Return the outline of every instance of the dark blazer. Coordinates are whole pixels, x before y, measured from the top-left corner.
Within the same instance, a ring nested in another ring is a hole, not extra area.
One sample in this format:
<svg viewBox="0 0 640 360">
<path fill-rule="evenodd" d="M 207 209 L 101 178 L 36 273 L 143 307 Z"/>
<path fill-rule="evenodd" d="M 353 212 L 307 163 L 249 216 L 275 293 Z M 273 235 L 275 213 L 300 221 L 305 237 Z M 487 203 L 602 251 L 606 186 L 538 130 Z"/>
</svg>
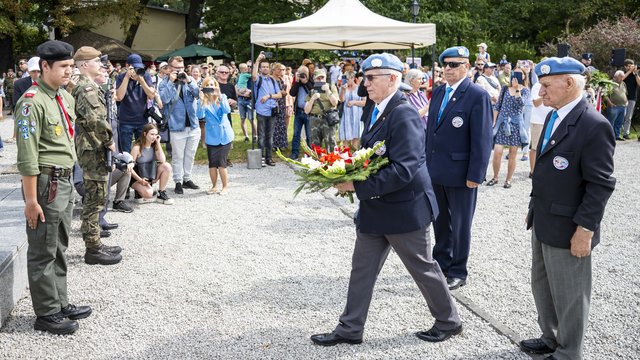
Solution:
<svg viewBox="0 0 640 360">
<path fill-rule="evenodd" d="M 451 187 L 465 187 L 468 180 L 478 183 L 484 182 L 492 146 L 492 124 L 493 116 L 490 98 L 486 91 L 474 84 L 468 79 L 464 79 L 452 95 L 438 124 L 437 119 L 445 92 L 446 84 L 438 87 L 434 90 L 428 114 L 428 119 L 426 145 L 426 154 L 427 164 L 433 183 Z"/>
<path fill-rule="evenodd" d="M 385 141 L 385 151 L 379 156 L 384 156 L 391 160 L 389 164 L 364 181 L 353 183 L 360 203 L 355 220 L 356 226 L 361 233 L 382 234 L 396 234 L 414 231 L 426 226 L 438 215 L 437 204 L 426 165 L 424 153 L 424 132 L 419 115 L 413 106 L 409 104 L 400 92 L 396 92 L 372 128 L 368 131 L 370 119 L 366 119 L 361 140 L 362 147 L 372 147 L 379 141 Z"/>
<path fill-rule="evenodd" d="M 528 229 L 534 226 L 537 239 L 548 245 L 559 248 L 570 248 L 570 241 L 578 224 L 593 231 L 592 248 L 599 244 L 600 232 L 600 223 L 603 217 L 605 206 L 614 189 L 616 180 L 612 175 L 614 168 L 614 156 L 615 141 L 612 128 L 608 120 L 595 110 L 586 100 L 582 99 L 564 119 L 553 134 L 543 152 L 541 152 L 542 140 L 538 144 L 536 165 L 532 180 L 532 187 L 527 224 Z M 543 129 L 545 129 L 551 115 L 548 115 Z"/>
<path fill-rule="evenodd" d="M 16 80 L 14 84 L 13 102 L 12 106 L 15 108 L 16 105 L 21 96 L 32 86 L 33 82 L 32 78 L 30 76 Z"/>
</svg>

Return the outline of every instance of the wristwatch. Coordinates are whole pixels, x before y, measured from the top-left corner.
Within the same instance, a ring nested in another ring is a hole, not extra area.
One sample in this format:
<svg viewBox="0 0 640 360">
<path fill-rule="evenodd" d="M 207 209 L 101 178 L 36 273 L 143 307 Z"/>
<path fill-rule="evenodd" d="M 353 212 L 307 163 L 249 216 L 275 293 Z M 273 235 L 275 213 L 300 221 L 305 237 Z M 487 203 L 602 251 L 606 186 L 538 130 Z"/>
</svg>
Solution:
<svg viewBox="0 0 640 360">
<path fill-rule="evenodd" d="M 587 228 L 583 226 L 579 226 L 583 231 L 588 232 L 593 232 L 593 230 L 587 229 Z"/>
<path fill-rule="evenodd" d="M 269 94 L 269 99 L 272 99 L 272 94 Z"/>
</svg>

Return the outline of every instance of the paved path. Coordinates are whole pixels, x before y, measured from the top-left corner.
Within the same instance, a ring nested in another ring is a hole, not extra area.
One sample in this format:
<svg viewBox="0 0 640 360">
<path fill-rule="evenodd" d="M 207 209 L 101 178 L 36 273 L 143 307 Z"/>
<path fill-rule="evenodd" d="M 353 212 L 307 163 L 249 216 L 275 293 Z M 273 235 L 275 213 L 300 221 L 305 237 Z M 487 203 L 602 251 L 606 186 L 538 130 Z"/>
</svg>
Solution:
<svg viewBox="0 0 640 360">
<path fill-rule="evenodd" d="M 362 345 L 321 348 L 310 343 L 310 334 L 332 330 L 344 306 L 355 233 L 349 214 L 356 208 L 329 193 L 291 196 L 296 184 L 290 168 L 282 165 L 251 171 L 240 165 L 230 168 L 231 186 L 228 196 L 208 196 L 203 192 L 209 181 L 205 166 L 196 166 L 194 180 L 204 189 L 185 193 L 171 206 L 156 204 L 135 205 L 134 214 L 109 213 L 108 220 L 121 224 L 107 243 L 124 246 L 124 262 L 114 266 L 88 266 L 82 260 L 84 248 L 79 232 L 80 220 L 74 220 L 69 259 L 69 292 L 72 303 L 92 305 L 94 314 L 80 323 L 80 330 L 72 336 L 60 337 L 33 331 L 34 316 L 27 290 L 0 332 L 0 359 L 321 359 L 529 359 L 509 340 L 539 335 L 529 282 L 530 253 L 529 234 L 522 227 L 530 187 L 524 162 L 519 161 L 513 189 L 481 187 L 475 227 L 468 285 L 455 293 L 465 328 L 463 334 L 439 345 L 419 341 L 412 333 L 430 327 L 433 321 L 414 283 L 395 254 L 391 254 L 378 280 Z M 638 204 L 640 200 L 638 161 L 639 143 L 620 145 L 616 154 L 618 187 L 609 204 L 603 225 L 604 238 L 594 257 L 594 287 L 591 320 L 586 339 L 585 359 L 640 359 L 638 344 L 640 297 Z M 0 175 L 0 185 L 17 186 L 17 175 Z"/>
</svg>

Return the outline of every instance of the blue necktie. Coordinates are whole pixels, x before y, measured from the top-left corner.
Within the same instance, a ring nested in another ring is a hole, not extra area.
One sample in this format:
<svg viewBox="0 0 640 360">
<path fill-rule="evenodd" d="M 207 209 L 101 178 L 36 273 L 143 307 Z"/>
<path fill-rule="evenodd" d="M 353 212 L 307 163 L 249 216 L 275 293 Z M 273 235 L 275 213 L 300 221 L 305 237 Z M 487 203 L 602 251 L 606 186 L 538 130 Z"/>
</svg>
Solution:
<svg viewBox="0 0 640 360">
<path fill-rule="evenodd" d="M 437 123 L 441 122 L 440 121 L 441 116 L 449 100 L 450 94 L 453 89 L 452 87 L 448 86 L 447 85 L 446 90 L 442 104 L 441 104 L 437 120 Z"/>
<path fill-rule="evenodd" d="M 377 107 L 374 107 L 374 111 L 373 111 L 369 129 L 371 129 L 375 123 L 377 119 L 377 115 L 379 114 L 379 111 Z"/>
<path fill-rule="evenodd" d="M 558 115 L 557 111 L 553 111 L 549 121 L 545 130 L 544 136 L 541 148 L 541 152 L 544 151 L 545 147 L 547 144 L 550 138 L 554 124 L 558 117 Z"/>
</svg>

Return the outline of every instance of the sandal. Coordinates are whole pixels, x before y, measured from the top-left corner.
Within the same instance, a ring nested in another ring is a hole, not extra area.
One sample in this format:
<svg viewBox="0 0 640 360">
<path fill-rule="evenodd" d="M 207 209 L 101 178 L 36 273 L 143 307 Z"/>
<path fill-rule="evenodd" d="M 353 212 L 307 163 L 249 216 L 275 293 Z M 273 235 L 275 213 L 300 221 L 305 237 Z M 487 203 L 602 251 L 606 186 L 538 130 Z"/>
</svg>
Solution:
<svg viewBox="0 0 640 360">
<path fill-rule="evenodd" d="M 512 186 L 510 181 L 505 181 L 504 186 L 502 186 L 506 189 L 512 188 L 510 187 Z"/>
<path fill-rule="evenodd" d="M 492 186 L 498 183 L 498 180 L 494 178 L 495 179 L 492 179 L 488 182 L 487 182 L 486 186 Z"/>
</svg>

